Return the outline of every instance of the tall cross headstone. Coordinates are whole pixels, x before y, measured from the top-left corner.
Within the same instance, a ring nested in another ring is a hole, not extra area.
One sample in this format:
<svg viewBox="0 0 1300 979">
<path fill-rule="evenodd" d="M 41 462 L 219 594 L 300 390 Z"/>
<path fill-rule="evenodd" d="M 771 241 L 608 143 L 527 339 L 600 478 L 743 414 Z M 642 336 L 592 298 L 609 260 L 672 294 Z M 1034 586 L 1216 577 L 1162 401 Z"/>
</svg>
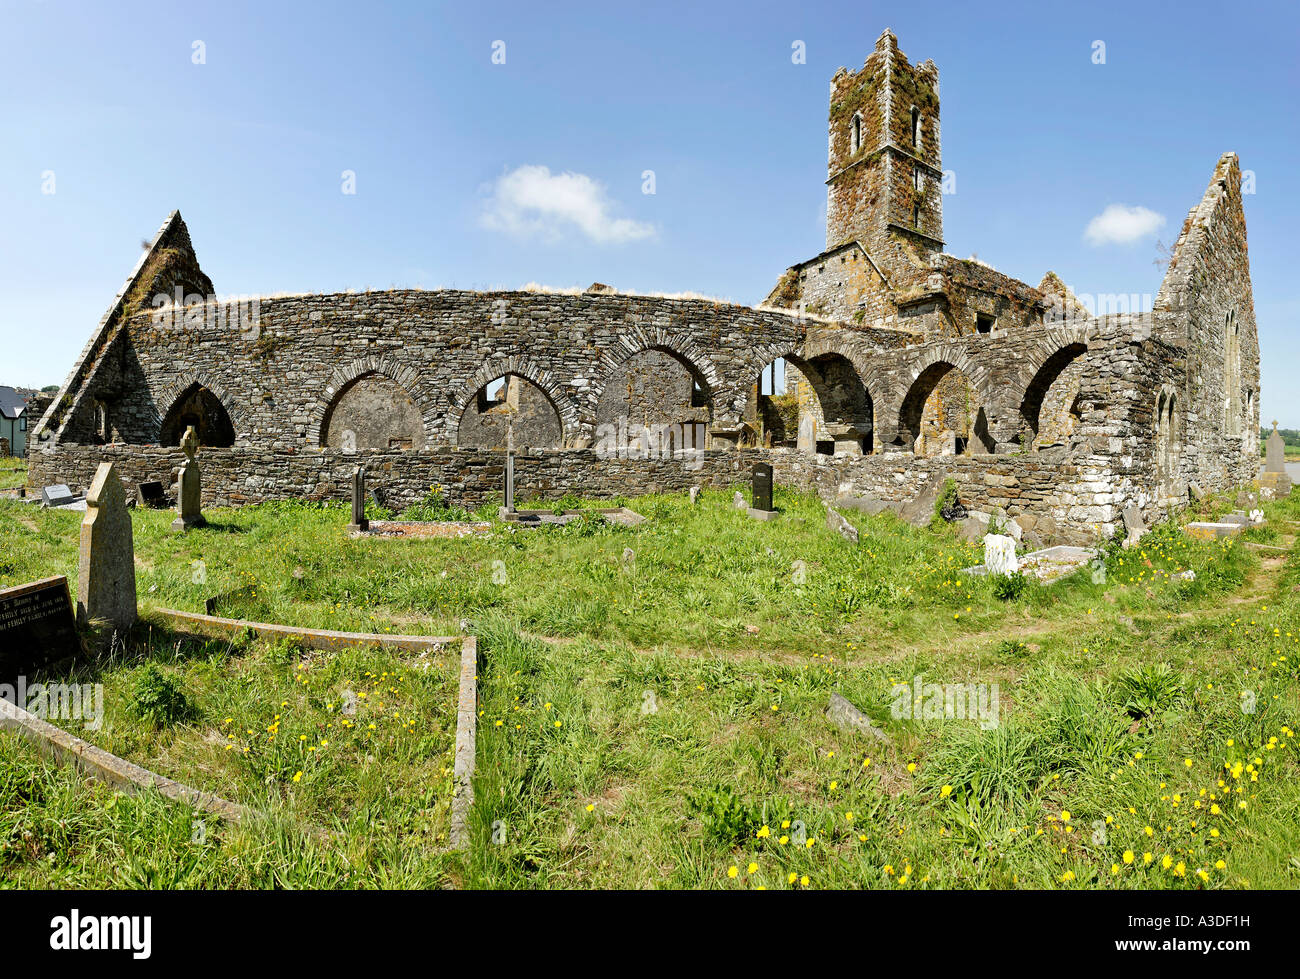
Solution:
<svg viewBox="0 0 1300 979">
<path fill-rule="evenodd" d="M 123 488 L 112 463 L 100 463 L 86 499 L 87 513 L 81 524 L 77 600 L 77 619 L 84 624 L 96 620 L 108 621 L 119 632 L 124 633 L 135 623 L 137 615 L 137 603 L 132 526 Z"/>
<path fill-rule="evenodd" d="M 772 499 L 773 493 L 773 470 L 771 465 L 766 463 L 757 463 L 753 470 L 752 498 L 753 502 L 753 509 L 763 511 L 773 511 Z"/>
<path fill-rule="evenodd" d="M 368 520 L 365 516 L 364 508 L 365 504 L 365 470 L 363 466 L 356 466 L 352 475 L 351 522 L 348 527 L 348 532 L 363 532 L 368 530 Z"/>
<path fill-rule="evenodd" d="M 187 427 L 185 434 L 179 445 L 187 458 L 179 470 L 177 501 L 178 517 L 171 523 L 171 531 L 182 532 L 195 527 L 201 527 L 207 524 L 201 512 L 201 473 L 195 458 L 200 443 L 193 425 Z"/>
<path fill-rule="evenodd" d="M 1267 443 L 1265 472 L 1276 473 L 1285 473 L 1285 446 L 1277 427 L 1278 422 L 1273 420 L 1273 429 L 1269 436 Z"/>
</svg>

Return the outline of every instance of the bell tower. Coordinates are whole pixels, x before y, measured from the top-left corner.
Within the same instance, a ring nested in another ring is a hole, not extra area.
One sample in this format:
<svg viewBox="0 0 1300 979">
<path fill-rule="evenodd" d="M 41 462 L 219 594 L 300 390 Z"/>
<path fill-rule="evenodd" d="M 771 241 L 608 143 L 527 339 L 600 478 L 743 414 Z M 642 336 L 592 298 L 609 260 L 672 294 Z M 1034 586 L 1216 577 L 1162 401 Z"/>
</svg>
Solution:
<svg viewBox="0 0 1300 979">
<path fill-rule="evenodd" d="M 861 241 L 876 262 L 900 285 L 912 277 L 916 264 L 926 265 L 930 256 L 942 250 L 942 172 L 940 147 L 938 70 L 931 60 L 912 67 L 898 47 L 896 35 L 886 28 L 861 70 L 853 73 L 842 67 L 830 81 L 827 199 L 827 251 L 855 239 Z"/>
</svg>

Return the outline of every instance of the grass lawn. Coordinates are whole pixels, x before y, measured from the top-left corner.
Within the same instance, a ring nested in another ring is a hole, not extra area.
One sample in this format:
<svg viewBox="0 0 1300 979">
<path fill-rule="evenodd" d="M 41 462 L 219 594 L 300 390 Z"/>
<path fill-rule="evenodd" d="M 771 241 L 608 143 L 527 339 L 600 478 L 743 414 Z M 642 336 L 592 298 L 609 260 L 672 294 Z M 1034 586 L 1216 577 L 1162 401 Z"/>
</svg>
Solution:
<svg viewBox="0 0 1300 979">
<path fill-rule="evenodd" d="M 15 489 L 25 485 L 27 473 L 27 468 L 25 459 L 13 456 L 0 458 L 0 490 Z"/>
<path fill-rule="evenodd" d="M 348 539 L 345 508 L 278 503 L 209 513 L 211 528 L 172 536 L 167 511 L 134 512 L 138 587 L 144 620 L 129 646 L 98 666 L 107 718 L 89 738 L 156 770 L 264 811 L 268 819 L 240 828 L 207 826 L 196 844 L 189 808 L 89 787 L 9 736 L 0 736 L 0 861 L 4 879 L 27 886 L 928 887 L 1284 888 L 1300 884 L 1300 790 L 1295 753 L 1300 570 L 1293 548 L 1300 498 L 1263 504 L 1270 524 L 1231 542 L 1197 542 L 1159 526 L 1133 551 L 1108 548 L 1104 575 L 1085 572 L 1047 588 L 960 575 L 980 555 L 945 526 L 918 531 L 889 516 L 849 515 L 862 534 L 856 548 L 828 529 L 816 498 L 778 490 L 779 520 L 759 524 L 731 506 L 730 491 L 623 501 L 652 520 L 632 530 L 591 522 L 456 540 Z M 472 844 L 464 853 L 445 853 L 456 651 L 429 658 L 372 650 L 323 656 L 282 643 L 197 641 L 169 635 L 149 617 L 156 606 L 202 611 L 204 598 L 225 593 L 221 614 L 333 629 L 479 635 L 481 706 Z M 0 587 L 62 572 L 75 579 L 79 515 L 0 500 Z M 928 716 L 896 688 L 921 683 L 997 685 L 996 723 Z M 823 712 L 834 689 L 868 713 L 890 743 L 831 726 Z M 366 689 L 384 695 L 343 716 L 341 695 Z M 138 704 L 162 701 L 179 707 L 145 718 Z M 1231 508 L 1223 498 L 1200 504 L 1202 518 Z"/>
</svg>

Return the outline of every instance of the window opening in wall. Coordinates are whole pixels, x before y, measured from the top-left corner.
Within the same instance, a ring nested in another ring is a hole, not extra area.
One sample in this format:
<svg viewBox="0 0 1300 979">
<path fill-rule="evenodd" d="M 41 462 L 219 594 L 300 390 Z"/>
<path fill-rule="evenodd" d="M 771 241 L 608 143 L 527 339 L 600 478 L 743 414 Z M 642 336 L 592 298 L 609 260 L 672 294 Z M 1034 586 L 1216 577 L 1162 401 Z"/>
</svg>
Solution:
<svg viewBox="0 0 1300 979">
<path fill-rule="evenodd" d="M 920 147 L 921 125 L 921 118 L 919 110 L 916 108 L 911 109 L 912 133 L 912 143 L 913 147 Z"/>
<path fill-rule="evenodd" d="M 697 379 L 692 379 L 691 407 L 698 408 L 707 407 L 708 401 L 705 392 Z"/>
<path fill-rule="evenodd" d="M 782 395 L 787 392 L 786 382 L 785 363 L 784 358 L 779 358 L 763 369 L 760 379 L 759 395 L 772 396 Z"/>
<path fill-rule="evenodd" d="M 479 411 L 485 411 L 505 403 L 507 388 L 507 379 L 504 375 L 486 385 L 478 391 Z"/>
<path fill-rule="evenodd" d="M 850 149 L 851 153 L 857 153 L 861 146 L 861 116 L 856 114 L 852 118 L 851 122 L 850 141 Z"/>
<path fill-rule="evenodd" d="M 976 318 L 976 328 L 978 333 L 983 334 L 991 333 L 996 323 L 996 317 L 989 314 L 977 313 Z"/>
</svg>

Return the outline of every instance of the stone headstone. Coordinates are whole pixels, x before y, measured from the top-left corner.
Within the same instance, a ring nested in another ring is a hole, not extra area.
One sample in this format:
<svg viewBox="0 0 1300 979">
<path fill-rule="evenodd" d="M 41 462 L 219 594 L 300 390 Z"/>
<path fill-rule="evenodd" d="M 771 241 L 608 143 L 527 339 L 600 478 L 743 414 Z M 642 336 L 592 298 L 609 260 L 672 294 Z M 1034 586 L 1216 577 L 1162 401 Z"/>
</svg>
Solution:
<svg viewBox="0 0 1300 979">
<path fill-rule="evenodd" d="M 504 485 L 504 509 L 509 513 L 515 513 L 515 460 L 513 454 L 507 454 L 505 462 Z"/>
<path fill-rule="evenodd" d="M 1002 535 L 989 534 L 984 537 L 985 556 L 984 565 L 990 575 L 1007 575 L 1016 573 L 1019 569 L 1015 540 L 1011 537 Z"/>
<path fill-rule="evenodd" d="M 752 488 L 753 508 L 758 510 L 769 511 L 773 510 L 772 498 L 773 494 L 773 470 L 771 465 L 766 463 L 757 463 L 754 467 L 752 476 L 753 484 Z"/>
<path fill-rule="evenodd" d="M 1263 525 L 1265 522 L 1265 517 L 1263 511 L 1260 509 L 1252 509 L 1249 514 L 1250 523 L 1253 525 Z"/>
<path fill-rule="evenodd" d="M 796 446 L 800 451 L 811 452 L 816 451 L 816 423 L 811 414 L 804 413 L 799 423 L 796 441 Z"/>
<path fill-rule="evenodd" d="M 155 509 L 165 508 L 166 504 L 165 490 L 161 481 L 149 481 L 137 484 L 136 489 L 136 498 L 139 506 Z"/>
<path fill-rule="evenodd" d="M 365 516 L 365 470 L 363 466 L 356 466 L 352 474 L 351 497 L 351 522 L 347 528 L 349 532 L 363 532 L 368 530 L 368 520 Z"/>
<path fill-rule="evenodd" d="M 733 495 L 733 506 L 738 509 L 748 509 L 748 505 L 745 500 L 743 495 L 740 491 L 736 491 Z"/>
<path fill-rule="evenodd" d="M 689 488 L 689 501 L 692 506 L 696 505 L 702 488 L 698 485 L 696 485 Z"/>
<path fill-rule="evenodd" d="M 1266 459 L 1265 472 L 1272 473 L 1285 473 L 1285 448 L 1283 440 L 1277 428 L 1277 421 L 1273 420 L 1273 429 L 1269 436 L 1266 447 Z"/>
<path fill-rule="evenodd" d="M 16 685 L 18 677 L 25 677 L 41 668 L 80 654 L 81 648 L 75 627 L 66 576 L 58 576 L 0 590 L 0 685 Z"/>
<path fill-rule="evenodd" d="M 844 516 L 834 509 L 827 509 L 827 524 L 828 528 L 838 533 L 846 539 L 855 544 L 859 543 L 859 533 L 856 527 L 849 522 Z"/>
<path fill-rule="evenodd" d="M 183 532 L 195 527 L 202 527 L 207 523 L 201 512 L 201 473 L 195 458 L 199 445 L 196 429 L 192 425 L 187 428 L 180 445 L 186 457 L 186 461 L 180 467 L 178 479 L 177 504 L 178 517 L 171 524 L 172 532 Z"/>
<path fill-rule="evenodd" d="M 826 713 L 829 720 L 838 727 L 859 731 L 884 742 L 890 742 L 891 738 L 886 732 L 872 724 L 870 718 L 838 692 L 832 692 Z"/>
<path fill-rule="evenodd" d="M 47 486 L 42 489 L 42 503 L 47 506 L 62 506 L 76 501 L 79 497 L 65 484 L 57 484 L 51 486 Z"/>
<path fill-rule="evenodd" d="M 123 488 L 112 463 L 100 463 L 86 499 L 87 512 L 81 526 L 77 601 L 77 619 L 83 623 L 98 620 L 108 621 L 118 632 L 125 632 L 135 623 L 137 612 L 132 526 Z"/>
<path fill-rule="evenodd" d="M 1134 504 L 1129 504 L 1122 510 L 1122 517 L 1127 535 L 1122 546 L 1126 548 L 1130 548 L 1138 543 L 1142 536 L 1148 531 L 1140 508 Z"/>
</svg>

